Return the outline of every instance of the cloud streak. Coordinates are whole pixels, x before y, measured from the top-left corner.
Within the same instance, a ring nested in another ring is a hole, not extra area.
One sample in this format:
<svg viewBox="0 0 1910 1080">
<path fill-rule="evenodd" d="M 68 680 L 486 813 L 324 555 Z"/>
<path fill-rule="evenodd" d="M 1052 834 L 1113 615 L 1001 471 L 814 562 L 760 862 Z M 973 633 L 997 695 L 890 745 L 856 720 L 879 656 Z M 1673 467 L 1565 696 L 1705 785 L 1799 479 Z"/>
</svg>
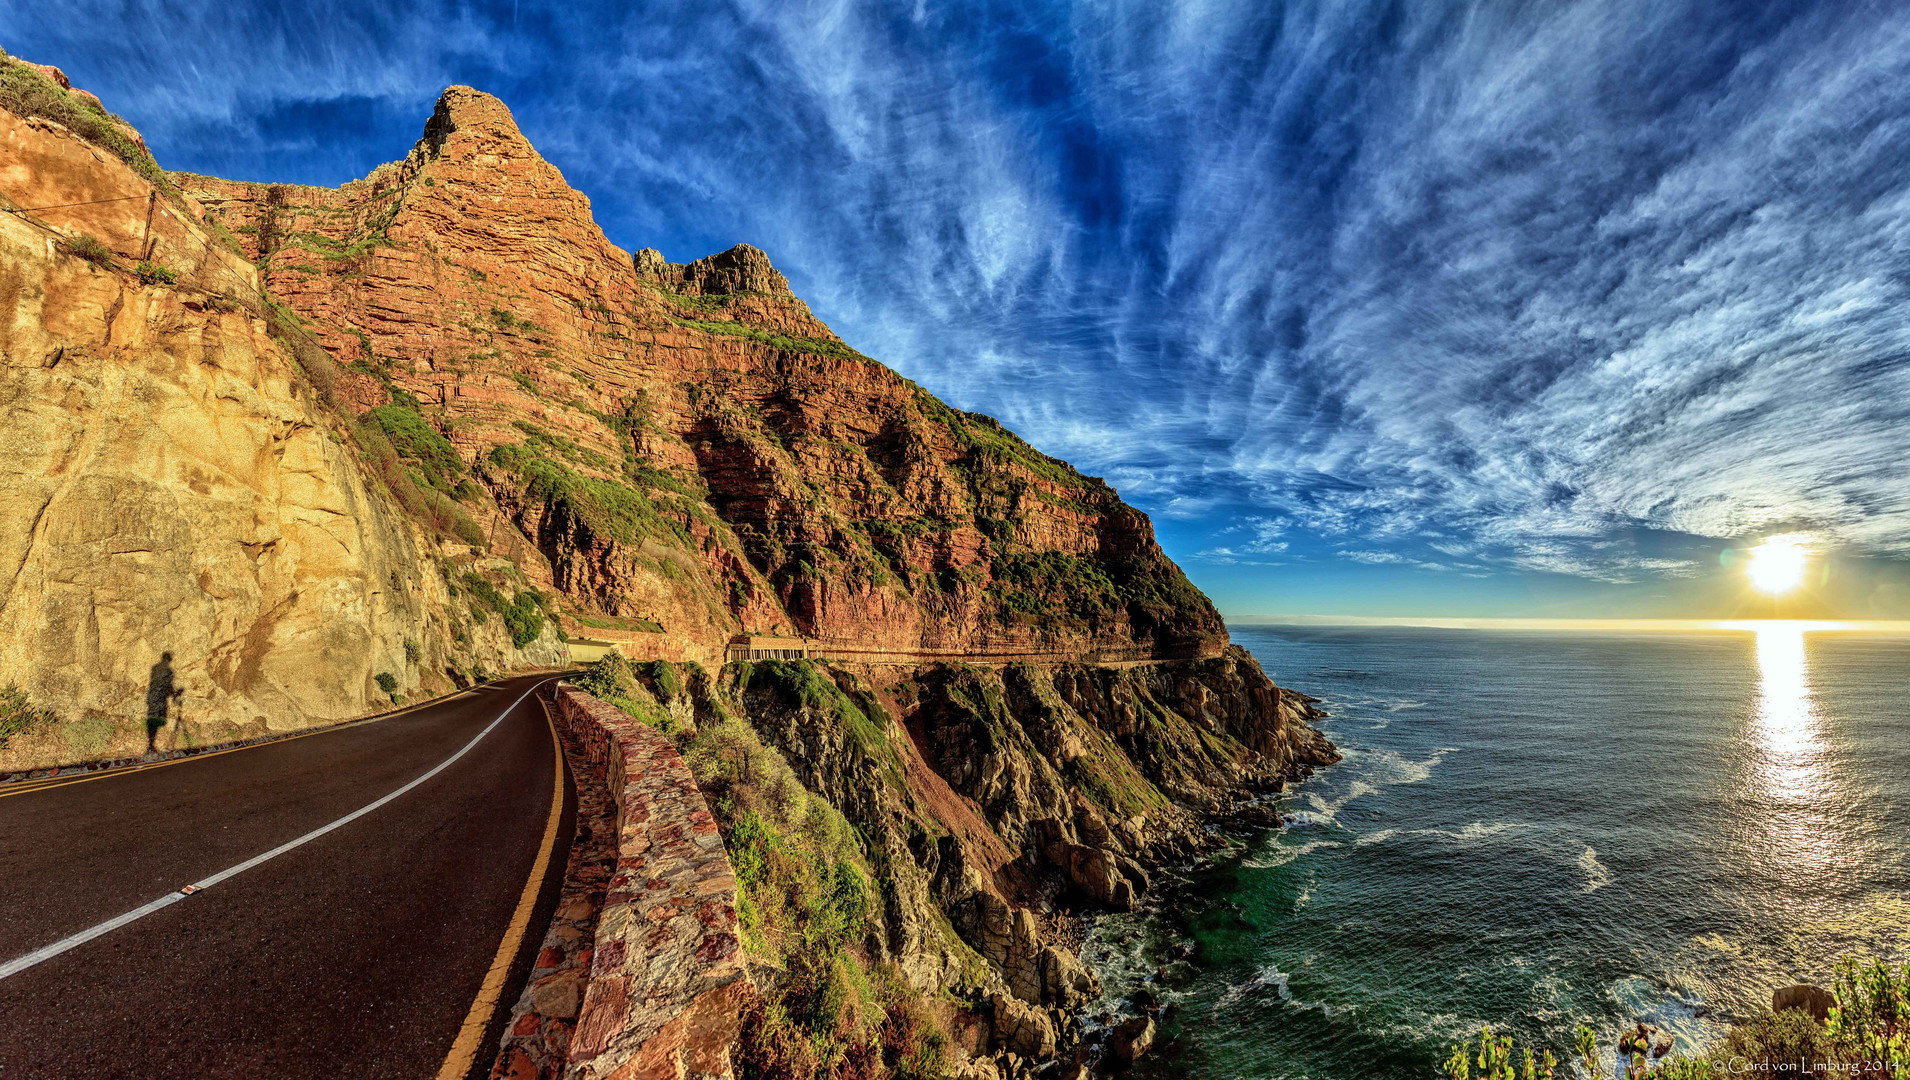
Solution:
<svg viewBox="0 0 1910 1080">
<path fill-rule="evenodd" d="M 685 260 L 745 239 L 767 249 L 821 315 L 853 342 L 962 406 L 987 411 L 1201 538 L 1189 553 L 1219 563 L 1284 562 L 1558 574 L 1614 583 L 1691 575 L 1694 559 L 1614 537 L 1731 538 L 1805 528 L 1862 554 L 1910 557 L 1910 498 L 1901 436 L 1910 414 L 1910 12 L 1891 6 L 1611 2 L 1514 5 L 1251 3 L 915 6 L 829 2 L 540 7 L 160 4 L 132 11 L 84 1 L 0 13 L 0 45 L 66 67 L 141 125 L 167 165 L 253 177 L 337 183 L 403 152 L 442 84 L 466 81 L 506 97 L 535 143 L 591 198 L 612 239 Z"/>
</svg>

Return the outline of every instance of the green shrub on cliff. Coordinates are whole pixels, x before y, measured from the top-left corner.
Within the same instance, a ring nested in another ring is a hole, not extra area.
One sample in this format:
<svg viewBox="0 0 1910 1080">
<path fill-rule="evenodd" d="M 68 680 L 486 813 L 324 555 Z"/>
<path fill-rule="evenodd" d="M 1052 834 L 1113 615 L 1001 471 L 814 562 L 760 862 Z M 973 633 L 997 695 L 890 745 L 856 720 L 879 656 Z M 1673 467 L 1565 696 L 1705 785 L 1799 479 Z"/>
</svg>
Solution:
<svg viewBox="0 0 1910 1080">
<path fill-rule="evenodd" d="M 538 593 L 524 589 L 508 601 L 499 589 L 483 577 L 473 572 L 467 572 L 455 582 L 474 597 L 471 608 L 474 619 L 481 624 L 485 619 L 485 610 L 494 611 L 503 618 L 514 646 L 521 649 L 541 636 L 546 618 Z"/>
<path fill-rule="evenodd" d="M 102 108 L 86 98 L 67 91 L 42 72 L 10 58 L 0 57 L 0 106 L 22 117 L 38 117 L 59 123 L 83 139 L 106 149 L 126 162 L 137 173 L 173 200 L 179 201 L 178 191 L 150 154 Z"/>
<path fill-rule="evenodd" d="M 443 467 L 435 448 L 428 443 L 419 429 L 430 431 L 419 416 L 415 426 L 399 417 L 417 415 L 399 406 L 386 405 L 367 413 L 352 429 L 355 443 L 368 470 L 412 517 L 441 534 L 454 536 L 475 548 L 485 547 L 485 534 L 446 490 L 440 490 L 437 469 Z M 409 448 L 403 451 L 388 433 L 388 423 Z"/>
<path fill-rule="evenodd" d="M 134 266 L 134 273 L 141 282 L 148 285 L 171 285 L 177 283 L 177 273 L 169 268 L 159 263 L 147 260 L 142 260 Z"/>
<path fill-rule="evenodd" d="M 707 692 L 707 678 L 692 680 L 708 718 L 683 752 L 718 821 L 738 877 L 738 912 L 744 945 L 752 959 L 779 972 L 746 1018 L 737 1054 L 738 1076 L 794 1080 L 827 1077 L 921 1080 L 945 1075 L 947 1039 L 930 1017 L 920 994 L 908 986 L 890 965 L 872 963 L 865 945 L 878 913 L 878 896 L 860 838 L 840 812 L 807 789 L 779 752 L 763 743 L 756 730 Z M 795 672 L 759 673 L 793 695 L 833 703 L 839 690 L 811 682 Z"/>
<path fill-rule="evenodd" d="M 1105 616 L 1121 606 L 1115 583 L 1097 562 L 1060 551 L 1040 551 L 994 557 L 991 563 L 992 586 L 1007 611 L 1034 617 L 1045 617 L 1053 614 L 1058 600 L 1069 617 L 1086 620 Z"/>
<path fill-rule="evenodd" d="M 858 751 L 882 767 L 884 774 L 898 790 L 905 789 L 902 763 L 888 736 L 888 717 L 884 715 L 880 724 L 817 665 L 807 660 L 763 660 L 735 664 L 739 693 L 748 694 L 753 687 L 772 691 L 787 705 L 805 707 L 835 718 Z"/>
<path fill-rule="evenodd" d="M 58 721 L 52 712 L 34 705 L 25 691 L 10 681 L 4 688 L 0 688 L 0 749 L 4 749 L 11 738 L 21 735 L 31 734 L 53 726 Z"/>
<path fill-rule="evenodd" d="M 89 234 L 75 233 L 65 238 L 61 243 L 70 252 L 99 266 L 112 267 L 117 265 L 114 252 L 101 241 Z"/>
<path fill-rule="evenodd" d="M 417 411 L 399 404 L 389 404 L 372 409 L 364 415 L 363 422 L 378 428 L 401 457 L 414 464 L 430 486 L 448 495 L 454 495 L 464 472 L 464 465 L 450 442 Z"/>
<path fill-rule="evenodd" d="M 1889 1080 L 1910 1080 L 1910 962 L 1893 969 L 1880 961 L 1839 960 L 1831 990 L 1835 1002 L 1823 1024 L 1805 1010 L 1764 1011 L 1733 1027 L 1717 1045 L 1695 1056 L 1672 1055 L 1654 1062 L 1621 1039 L 1618 1049 L 1619 1076 L 1625 1080 L 1723 1080 L 1729 1076 L 1783 1072 L 1874 1075 Z M 1512 1041 L 1485 1028 L 1475 1044 L 1455 1044 L 1441 1071 L 1452 1080 L 1533 1080 L 1553 1077 L 1551 1053 L 1547 1050 L 1537 1062 L 1528 1047 L 1515 1067 Z M 1580 1024 L 1575 1035 L 1576 1064 L 1589 1077 L 1603 1077 L 1596 1036 L 1589 1026 Z"/>
<path fill-rule="evenodd" d="M 768 345 L 784 351 L 809 354 L 873 364 L 878 363 L 838 340 L 807 337 L 795 337 L 769 332 L 745 324 L 734 322 L 678 318 L 672 320 L 679 325 L 717 335 L 740 338 Z"/>
<path fill-rule="evenodd" d="M 652 501 L 640 491 L 621 483 L 584 475 L 541 453 L 530 444 L 498 446 L 491 451 L 490 462 L 525 482 L 528 495 L 561 509 L 564 515 L 596 535 L 624 543 L 634 543 L 648 536 L 688 545 L 688 533 L 676 522 L 664 519 Z"/>
</svg>

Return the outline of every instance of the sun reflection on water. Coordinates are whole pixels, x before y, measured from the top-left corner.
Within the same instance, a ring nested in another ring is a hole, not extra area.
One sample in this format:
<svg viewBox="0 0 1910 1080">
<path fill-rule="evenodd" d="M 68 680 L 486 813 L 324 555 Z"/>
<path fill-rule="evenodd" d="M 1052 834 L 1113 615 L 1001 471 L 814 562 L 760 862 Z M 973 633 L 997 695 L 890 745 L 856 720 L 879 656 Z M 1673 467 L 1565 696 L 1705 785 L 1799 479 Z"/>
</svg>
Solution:
<svg viewBox="0 0 1910 1080">
<path fill-rule="evenodd" d="M 1759 678 L 1754 729 L 1761 744 L 1763 773 L 1769 795 L 1788 801 L 1811 798 L 1822 793 L 1823 783 L 1819 762 L 1821 748 L 1819 714 L 1810 683 L 1803 628 L 1781 623 L 1756 629 L 1756 654 Z"/>
<path fill-rule="evenodd" d="M 1812 688 L 1805 638 L 1808 623 L 1772 622 L 1755 626 L 1755 653 L 1759 680 L 1749 731 L 1753 789 L 1773 804 L 1763 819 L 1767 855 L 1790 874 L 1808 874 L 1823 870 L 1835 858 L 1835 831 L 1826 817 L 1834 784 L 1830 775 L 1823 714 Z"/>
</svg>

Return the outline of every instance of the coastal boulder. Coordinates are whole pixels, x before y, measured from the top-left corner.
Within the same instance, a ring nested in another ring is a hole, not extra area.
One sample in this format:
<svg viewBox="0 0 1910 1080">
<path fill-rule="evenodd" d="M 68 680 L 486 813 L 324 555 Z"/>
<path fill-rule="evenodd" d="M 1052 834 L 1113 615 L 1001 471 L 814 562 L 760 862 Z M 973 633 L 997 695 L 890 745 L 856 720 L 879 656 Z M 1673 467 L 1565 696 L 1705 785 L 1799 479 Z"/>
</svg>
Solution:
<svg viewBox="0 0 1910 1080">
<path fill-rule="evenodd" d="M 1049 845 L 1047 853 L 1051 861 L 1065 873 L 1072 884 L 1093 904 L 1119 911 L 1132 911 L 1146 890 L 1148 882 L 1145 870 L 1132 859 L 1112 851 L 1080 844 L 1057 843 Z"/>
<path fill-rule="evenodd" d="M 1044 1061 L 1054 1057 L 1056 1050 L 1056 1037 L 1052 1022 L 1045 1012 L 1012 996 L 998 992 L 991 996 L 990 1001 L 994 1026 L 994 1040 L 997 1047 L 1027 1058 Z"/>
<path fill-rule="evenodd" d="M 1148 1052 L 1153 1046 L 1156 1035 L 1156 1026 L 1152 1017 L 1143 1016 L 1130 1019 L 1115 1028 L 1111 1038 L 1110 1048 L 1117 1060 L 1124 1064 L 1130 1064 Z"/>
<path fill-rule="evenodd" d="M 1041 968 L 1043 980 L 1043 996 L 1045 1001 L 1071 1008 L 1077 1007 L 1100 992 L 1098 981 L 1073 954 L 1051 945 L 1041 951 Z"/>
<path fill-rule="evenodd" d="M 1826 989 L 1815 985 L 1799 983 L 1777 988 L 1772 993 L 1771 1007 L 1774 1013 L 1792 1009 L 1801 1009 L 1807 1011 L 1820 1023 L 1827 1020 L 1829 1010 L 1835 1003 L 1833 995 Z"/>
</svg>

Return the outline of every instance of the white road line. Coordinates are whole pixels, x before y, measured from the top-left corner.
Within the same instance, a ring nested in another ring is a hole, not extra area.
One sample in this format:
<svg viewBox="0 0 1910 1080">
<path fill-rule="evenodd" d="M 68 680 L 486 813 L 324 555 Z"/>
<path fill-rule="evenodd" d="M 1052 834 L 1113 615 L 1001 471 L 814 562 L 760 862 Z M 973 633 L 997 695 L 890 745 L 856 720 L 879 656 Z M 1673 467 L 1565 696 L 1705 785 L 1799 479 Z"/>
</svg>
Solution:
<svg viewBox="0 0 1910 1080">
<path fill-rule="evenodd" d="M 5 979 L 85 943 L 122 927 L 316 839 L 384 806 L 429 780 L 460 759 L 482 740 L 537 688 L 550 680 L 544 680 L 529 688 L 482 731 L 452 755 L 422 775 L 371 803 L 295 839 L 123 914 L 0 965 L 0 979 Z"/>
</svg>

